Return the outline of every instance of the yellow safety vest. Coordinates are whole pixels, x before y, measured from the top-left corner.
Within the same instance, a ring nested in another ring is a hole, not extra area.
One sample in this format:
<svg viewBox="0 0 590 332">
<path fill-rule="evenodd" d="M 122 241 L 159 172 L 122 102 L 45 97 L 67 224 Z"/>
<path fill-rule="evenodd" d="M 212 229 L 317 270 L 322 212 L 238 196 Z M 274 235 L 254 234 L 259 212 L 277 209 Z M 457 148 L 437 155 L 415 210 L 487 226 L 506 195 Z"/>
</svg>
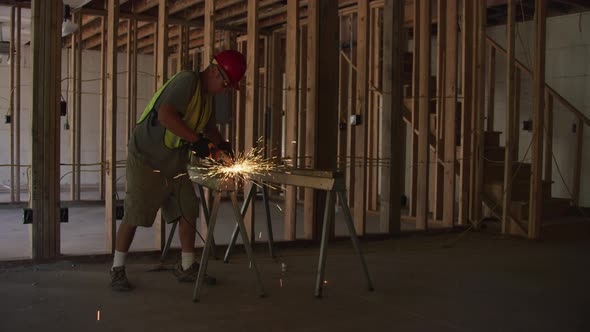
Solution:
<svg viewBox="0 0 590 332">
<path fill-rule="evenodd" d="M 212 113 L 211 101 L 213 97 L 209 96 L 205 96 L 205 103 L 201 103 L 201 93 L 200 80 L 198 80 L 193 96 L 184 114 L 183 119 L 185 124 L 196 132 L 200 132 L 204 129 L 208 122 Z M 153 110 L 156 103 L 161 94 L 172 80 L 174 80 L 181 72 L 176 74 L 161 87 L 155 94 L 145 109 L 137 124 L 139 124 L 144 121 Z M 164 142 L 167 147 L 172 149 L 181 147 L 185 142 L 178 136 L 166 129 L 164 137 Z"/>
</svg>

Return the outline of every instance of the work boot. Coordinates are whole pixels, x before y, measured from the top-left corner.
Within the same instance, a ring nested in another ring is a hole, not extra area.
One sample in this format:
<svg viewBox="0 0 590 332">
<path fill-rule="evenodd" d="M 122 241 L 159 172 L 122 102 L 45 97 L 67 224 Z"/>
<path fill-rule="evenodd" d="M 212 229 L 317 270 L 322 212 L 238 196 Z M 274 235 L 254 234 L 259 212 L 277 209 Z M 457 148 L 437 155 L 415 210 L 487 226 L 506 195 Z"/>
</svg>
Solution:
<svg viewBox="0 0 590 332">
<path fill-rule="evenodd" d="M 113 291 L 129 291 L 133 289 L 133 286 L 129 282 L 126 276 L 125 266 L 120 266 L 116 267 L 113 267 L 110 272 L 111 280 L 111 287 Z"/>
<path fill-rule="evenodd" d="M 199 263 L 194 262 L 189 268 L 185 270 L 180 263 L 176 264 L 174 270 L 174 274 L 179 282 L 194 282 L 197 280 L 199 268 Z M 209 276 L 205 273 L 204 279 L 204 283 L 210 285 L 216 285 L 216 278 Z"/>
</svg>

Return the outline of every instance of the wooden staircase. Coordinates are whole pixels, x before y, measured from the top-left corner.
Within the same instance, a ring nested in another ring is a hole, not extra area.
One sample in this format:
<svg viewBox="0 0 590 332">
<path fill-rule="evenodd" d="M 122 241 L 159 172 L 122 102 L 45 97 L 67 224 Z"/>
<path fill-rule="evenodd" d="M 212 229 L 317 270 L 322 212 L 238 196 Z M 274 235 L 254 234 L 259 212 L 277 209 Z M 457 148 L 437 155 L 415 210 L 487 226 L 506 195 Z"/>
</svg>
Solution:
<svg viewBox="0 0 590 332">
<path fill-rule="evenodd" d="M 551 196 L 551 182 L 543 181 L 543 192 L 542 219 L 540 233 L 541 239 L 576 238 L 590 238 L 590 221 L 576 208 L 572 207 L 572 200 Z M 497 131 L 485 132 L 484 143 L 484 162 L 483 203 L 496 218 L 501 219 L 503 207 L 505 152 L 505 148 L 499 144 L 502 132 Z M 531 163 L 516 162 L 513 166 L 512 201 L 510 209 L 510 219 L 509 234 L 527 237 L 531 181 Z M 403 120 L 411 126 L 412 114 L 412 53 L 405 53 L 403 70 L 404 87 L 404 99 Z M 432 99 L 430 103 L 429 145 L 431 150 L 435 151 L 436 133 L 436 100 Z M 436 77 L 432 75 L 430 84 L 432 96 L 436 96 Z M 460 125 L 457 125 L 457 135 L 460 136 Z M 461 144 L 460 139 L 456 139 L 457 145 Z M 460 113 L 458 112 L 458 123 L 460 123 Z M 460 110 L 461 103 L 457 102 Z M 457 151 L 462 148 L 458 145 Z M 414 134 L 419 134 L 416 129 Z"/>
</svg>

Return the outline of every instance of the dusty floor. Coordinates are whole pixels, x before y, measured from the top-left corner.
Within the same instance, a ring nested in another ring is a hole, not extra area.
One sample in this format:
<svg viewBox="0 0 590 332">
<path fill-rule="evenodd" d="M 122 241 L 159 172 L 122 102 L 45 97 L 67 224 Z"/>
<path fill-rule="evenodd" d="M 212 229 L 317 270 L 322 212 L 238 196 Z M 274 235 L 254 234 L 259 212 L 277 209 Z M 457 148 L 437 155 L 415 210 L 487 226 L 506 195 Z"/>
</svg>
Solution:
<svg viewBox="0 0 590 332">
<path fill-rule="evenodd" d="M 253 274 L 244 255 L 240 254 L 229 264 L 211 260 L 208 271 L 219 279 L 218 285 L 204 288 L 201 304 L 191 302 L 193 284 L 178 284 L 170 272 L 148 272 L 157 262 L 156 257 L 130 257 L 128 267 L 130 279 L 138 287 L 130 293 L 114 293 L 107 287 L 109 263 L 81 263 L 69 261 L 31 267 L 0 268 L 0 331 L 590 331 L 590 242 L 536 242 L 481 233 L 469 232 L 451 247 L 444 246 L 458 239 L 459 234 L 421 235 L 364 243 L 368 264 L 377 289 L 374 293 L 367 291 L 349 242 L 336 242 L 330 248 L 327 267 L 325 298 L 318 300 L 312 296 L 318 248 L 283 249 L 276 261 L 271 260 L 261 248 L 256 252 L 269 298 L 258 298 Z M 281 261 L 287 265 L 287 272 L 281 272 Z"/>
</svg>

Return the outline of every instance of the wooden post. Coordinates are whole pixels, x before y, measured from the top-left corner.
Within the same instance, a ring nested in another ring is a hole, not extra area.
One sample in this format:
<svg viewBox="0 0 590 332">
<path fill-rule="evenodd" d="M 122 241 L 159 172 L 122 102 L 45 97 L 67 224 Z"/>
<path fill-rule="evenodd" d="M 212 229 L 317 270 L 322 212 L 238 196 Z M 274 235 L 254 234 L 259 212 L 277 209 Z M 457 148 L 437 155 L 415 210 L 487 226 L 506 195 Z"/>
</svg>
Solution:
<svg viewBox="0 0 590 332">
<path fill-rule="evenodd" d="M 513 115 L 514 117 L 513 126 L 514 130 L 513 141 L 513 160 L 519 160 L 519 149 L 520 127 L 520 103 L 521 79 L 521 75 L 522 71 L 517 67 L 515 70 L 515 82 L 514 93 L 515 97 L 514 102 L 514 111 Z"/>
<path fill-rule="evenodd" d="M 538 239 L 540 234 L 540 224 L 542 216 L 543 197 L 542 192 L 543 140 L 544 116 L 543 117 L 545 84 L 546 30 L 547 0 L 535 0 L 535 63 L 533 73 L 533 120 L 531 174 L 531 180 L 528 233 L 529 239 Z"/>
<path fill-rule="evenodd" d="M 431 42 L 430 38 L 431 10 L 431 5 L 429 0 L 419 0 L 419 24 L 420 28 L 418 44 L 420 49 L 419 66 L 419 75 L 418 126 L 419 131 L 418 142 L 417 188 L 416 221 L 416 229 L 420 230 L 424 230 L 428 228 L 428 197 L 429 171 L 429 125 L 430 103 L 430 91 L 429 87 L 430 77 L 430 64 Z"/>
<path fill-rule="evenodd" d="M 545 107 L 545 113 L 546 133 L 545 131 L 546 139 L 544 157 L 544 180 L 547 181 L 552 182 L 553 148 L 553 105 L 554 107 L 553 99 L 553 95 L 546 90 L 545 91 L 546 104 Z M 550 189 L 549 196 L 552 194 Z M 551 187 L 548 188 L 551 189 Z"/>
<path fill-rule="evenodd" d="M 443 225 L 447 227 L 452 227 L 455 219 L 455 192 L 456 170 L 456 124 L 457 102 L 458 50 L 457 34 L 458 4 L 458 0 L 447 0 L 446 15 L 446 38 L 445 73 L 445 83 L 444 134 L 444 172 L 443 221 Z"/>
<path fill-rule="evenodd" d="M 515 20 L 516 0 L 509 0 L 507 6 L 507 45 L 506 80 L 506 104 L 505 147 L 504 180 L 504 188 L 502 209 L 502 234 L 510 234 L 510 209 L 512 201 L 511 195 L 512 191 L 512 167 L 514 159 L 514 137 L 515 132 L 514 127 L 519 125 L 514 120 L 514 113 L 518 111 L 515 106 L 515 76 L 516 72 L 515 59 L 515 33 L 516 29 Z"/>
<path fill-rule="evenodd" d="M 490 132 L 494 130 L 494 115 L 495 111 L 494 107 L 495 97 L 495 82 L 496 50 L 494 47 L 490 46 L 488 50 L 488 55 L 489 63 L 487 67 L 488 71 L 487 75 L 488 81 L 487 87 L 488 89 L 487 125 L 486 130 Z"/>
<path fill-rule="evenodd" d="M 306 94 L 305 132 L 305 140 L 304 155 L 306 156 L 305 163 L 306 167 L 315 168 L 317 165 L 317 152 L 320 145 L 317 136 L 318 128 L 318 100 L 319 78 L 318 74 L 319 66 L 319 61 L 323 61 L 319 54 L 320 30 L 320 10 L 323 10 L 316 4 L 308 3 L 308 19 L 307 30 L 305 35 L 306 41 L 306 48 L 302 55 L 307 58 L 301 61 L 306 61 L 305 87 L 307 88 L 301 92 Z M 317 216 L 319 209 L 317 208 L 318 198 L 317 191 L 309 188 L 304 188 L 304 229 L 303 231 L 305 239 L 317 239 L 320 233 L 318 232 L 320 223 Z"/>
<path fill-rule="evenodd" d="M 10 27 L 10 34 L 9 57 L 10 61 L 9 86 L 9 106 L 11 119 L 10 124 L 10 165 L 11 177 L 10 182 L 11 202 L 15 202 L 17 193 L 16 191 L 15 170 L 15 132 L 14 109 L 15 100 L 14 102 L 15 76 L 15 61 L 14 57 L 15 51 L 15 43 L 16 39 L 15 34 L 15 16 L 16 8 L 11 6 Z"/>
<path fill-rule="evenodd" d="M 474 131 L 475 136 L 473 150 L 475 159 L 473 163 L 474 167 L 473 180 L 474 185 L 472 193 L 473 199 L 472 201 L 473 221 L 476 226 L 479 224 L 482 214 L 482 205 L 483 199 L 482 195 L 483 187 L 483 167 L 484 163 L 483 154 L 485 144 L 484 139 L 485 90 L 485 56 L 486 34 L 485 28 L 486 26 L 486 5 L 484 0 L 477 0 L 474 15 L 476 18 L 476 56 L 474 86 L 475 89 L 473 102 L 475 114 Z"/>
<path fill-rule="evenodd" d="M 577 144 L 576 148 L 577 148 L 574 167 L 573 186 L 573 193 L 572 202 L 573 206 L 579 206 L 579 202 L 581 181 L 581 172 L 583 155 L 584 127 L 584 123 L 582 119 L 578 118 L 576 130 Z"/>
<path fill-rule="evenodd" d="M 126 123 L 125 140 L 128 142 L 131 136 L 132 130 L 132 87 L 132 63 L 133 59 L 132 48 L 132 20 L 128 18 L 127 23 L 126 60 L 126 98 L 127 96 L 126 105 Z"/>
<path fill-rule="evenodd" d="M 100 52 L 100 94 L 99 117 L 99 145 L 98 150 L 100 166 L 98 187 L 99 185 L 99 199 L 104 201 L 105 197 L 105 142 L 105 130 L 106 102 L 106 46 L 106 37 L 107 17 L 104 15 L 101 19 L 101 30 L 100 37 L 101 35 Z"/>
<path fill-rule="evenodd" d="M 153 51 L 153 61 L 154 87 L 154 94 L 158 89 L 159 78 L 158 75 L 158 67 L 159 63 L 158 58 L 158 26 L 159 28 L 158 21 L 154 23 L 153 46 L 154 44 Z"/>
<path fill-rule="evenodd" d="M 378 210 L 377 200 L 378 196 L 378 180 L 379 138 L 379 128 L 380 118 L 379 101 L 380 93 L 375 89 L 380 89 L 381 82 L 380 73 L 381 27 L 382 23 L 378 12 L 383 8 L 376 7 L 370 9 L 370 21 L 369 64 L 368 81 L 371 86 L 369 90 L 368 106 L 367 111 L 367 155 L 368 159 L 367 168 L 367 199 L 366 204 L 368 210 L 374 211 Z"/>
<path fill-rule="evenodd" d="M 77 114 L 76 110 L 77 104 L 77 86 L 76 82 L 77 78 L 77 54 L 76 50 L 78 41 L 77 36 L 78 32 L 71 33 L 70 71 L 68 79 L 71 87 L 71 93 L 69 99 L 68 98 L 70 109 L 69 115 L 70 119 L 70 161 L 71 165 L 70 184 L 70 198 L 72 201 L 76 200 L 76 187 L 77 189 L 76 180 L 77 180 L 76 173 L 77 170 L 76 165 L 77 156 L 76 155 L 77 150 L 76 147 L 76 135 L 78 128 L 76 127 L 77 121 Z M 74 21 L 79 13 L 78 13 L 71 14 Z"/>
<path fill-rule="evenodd" d="M 307 61 L 307 25 L 303 25 L 299 24 L 299 36 L 298 40 L 299 48 L 299 64 L 298 69 L 299 73 L 298 86 L 298 103 L 299 107 L 298 109 L 297 142 L 297 151 L 299 167 L 308 167 L 310 161 L 305 152 L 306 146 L 308 146 L 306 139 L 306 120 L 308 87 L 307 84 L 307 70 L 308 66 Z M 305 199 L 304 196 L 305 192 L 304 188 L 297 188 L 297 200 L 301 201 Z M 306 209 L 304 204 L 304 216 Z"/>
<path fill-rule="evenodd" d="M 116 154 L 117 94 L 117 44 L 119 17 L 119 0 L 108 0 L 107 8 L 107 84 L 106 138 L 106 176 L 105 201 L 106 248 L 112 253 L 114 253 L 116 240 Z"/>
<path fill-rule="evenodd" d="M 137 82 L 138 74 L 138 54 L 137 50 L 138 40 L 138 23 L 136 19 L 133 19 L 132 22 L 133 31 L 132 54 L 132 81 L 131 104 L 131 133 L 135 127 L 137 120 L 137 100 L 138 86 Z"/>
<path fill-rule="evenodd" d="M 203 43 L 203 63 L 202 70 L 204 70 L 209 64 L 213 58 L 215 46 L 215 0 L 205 0 L 204 18 Z"/>
<path fill-rule="evenodd" d="M 39 260 L 57 257 L 60 252 L 60 194 L 59 189 L 60 167 L 60 109 L 59 105 L 61 85 L 61 27 L 63 8 L 62 0 L 55 1 L 33 0 L 31 10 L 32 87 L 32 115 L 31 120 L 32 166 L 31 207 L 34 211 L 31 229 L 32 241 L 32 256 L 34 260 Z"/>
<path fill-rule="evenodd" d="M 76 128 L 75 135 L 75 143 L 74 145 L 76 150 L 75 154 L 76 158 L 75 159 L 76 171 L 74 174 L 76 178 L 75 182 L 76 186 L 75 191 L 75 199 L 79 201 L 81 197 L 81 142 L 82 120 L 81 112 L 82 106 L 82 34 L 81 29 L 78 29 L 75 34 L 77 48 L 76 49 L 75 58 L 76 64 L 75 81 L 76 87 L 75 104 L 76 122 L 74 126 Z M 80 11 L 76 16 L 76 24 L 80 27 L 82 26 L 82 12 Z"/>
<path fill-rule="evenodd" d="M 314 168 L 336 171 L 338 116 L 338 58 L 339 54 L 338 35 L 339 31 L 338 22 L 338 0 L 323 0 L 321 1 L 313 1 L 314 6 L 309 6 L 313 2 L 308 2 L 308 104 L 307 123 L 308 127 L 311 121 L 315 121 L 315 138 L 307 136 L 307 142 L 316 144 L 313 152 L 306 151 L 307 155 L 311 156 Z M 326 203 L 326 194 L 323 190 L 315 193 L 314 214 L 315 235 L 321 234 L 319 230 L 323 224 L 323 215 L 326 204 L 334 204 L 334 200 Z M 315 107 L 311 104 L 315 100 Z M 335 206 L 329 206 L 332 210 Z M 312 14 L 315 9 L 316 13 Z"/>
<path fill-rule="evenodd" d="M 357 95 L 356 90 L 357 73 L 356 69 L 357 47 L 353 41 L 353 15 L 349 13 L 348 17 L 349 55 L 350 64 L 348 66 L 348 100 L 347 107 L 347 136 L 346 153 L 347 177 L 346 182 L 348 203 L 350 207 L 354 208 L 355 193 L 353 189 L 355 181 L 355 136 L 356 126 L 353 126 L 350 122 L 350 117 L 355 114 L 356 100 Z"/>
<path fill-rule="evenodd" d="M 447 0 L 438 0 L 437 17 L 438 17 L 437 28 L 437 48 L 436 105 L 435 140 L 435 151 L 431 155 L 435 157 L 431 164 L 434 169 L 434 180 L 430 184 L 430 188 L 433 188 L 433 220 L 437 221 L 442 219 L 443 207 L 444 169 L 444 164 L 440 162 L 444 160 L 444 136 L 447 130 L 443 125 L 446 112 L 446 105 L 444 96 L 446 95 L 445 85 L 446 69 L 446 36 L 447 16 L 446 14 Z"/>
<path fill-rule="evenodd" d="M 156 75 L 157 79 L 157 85 L 156 90 L 165 84 L 168 78 L 168 15 L 167 0 L 159 0 L 158 9 L 157 34 L 158 35 L 157 42 L 157 46 L 154 53 L 157 53 L 157 66 L 156 64 L 157 71 Z M 156 249 L 160 250 L 160 251 L 164 249 L 166 241 L 166 224 L 160 213 L 158 217 L 156 217 L 154 230 L 155 234 L 154 238 Z"/>
<path fill-rule="evenodd" d="M 272 73 L 271 78 L 272 82 L 271 87 L 272 91 L 271 98 L 271 124 L 270 128 L 271 132 L 271 139 L 270 154 L 272 158 L 280 158 L 281 154 L 282 121 L 283 89 L 283 75 L 285 60 L 282 44 L 282 33 L 273 31 L 271 45 L 272 43 L 272 62 L 271 67 Z"/>
<path fill-rule="evenodd" d="M 287 53 L 285 70 L 286 74 L 286 94 L 285 127 L 285 156 L 288 166 L 297 167 L 297 120 L 299 104 L 298 101 L 298 86 L 299 76 L 298 67 L 299 47 L 298 43 L 299 37 L 299 6 L 297 0 L 288 0 L 287 5 L 286 52 Z M 284 238 L 288 241 L 295 240 L 296 234 L 296 187 L 292 186 L 286 186 L 285 195 L 285 215 Z"/>
<path fill-rule="evenodd" d="M 21 68 L 22 50 L 21 43 L 22 45 L 21 34 L 21 20 L 22 16 L 21 11 L 21 7 L 16 7 L 16 50 L 14 59 L 16 63 L 15 82 L 14 92 L 15 98 L 14 118 L 15 126 L 15 133 L 16 137 L 15 142 L 15 181 L 16 201 L 20 203 L 21 189 L 20 173 L 21 165 Z"/>
<path fill-rule="evenodd" d="M 460 143 L 461 147 L 459 167 L 459 180 L 458 199 L 459 203 L 458 210 L 458 225 L 464 225 L 469 222 L 469 196 L 471 165 L 471 121 L 473 109 L 472 108 L 472 63 L 473 57 L 472 46 L 470 42 L 473 38 L 473 1 L 463 1 L 462 16 L 462 41 L 461 90 L 463 97 L 461 113 L 461 134 Z"/>
<path fill-rule="evenodd" d="M 245 126 L 244 147 L 245 151 L 249 151 L 256 146 L 256 142 L 258 138 L 258 100 L 259 88 L 258 84 L 259 78 L 259 41 L 258 0 L 248 0 L 247 15 L 247 68 L 246 75 L 245 112 Z M 251 204 L 246 213 L 244 220 L 249 237 L 253 243 L 255 239 L 254 234 L 255 230 L 254 219 L 254 204 Z"/>
<path fill-rule="evenodd" d="M 412 150 L 410 158 L 410 183 L 409 216 L 416 216 L 417 202 L 417 194 L 418 146 L 418 136 L 416 132 L 418 128 L 419 91 L 419 83 L 420 77 L 419 72 L 420 54 L 421 50 L 419 46 L 419 40 L 421 31 L 420 22 L 420 18 L 421 4 L 418 0 L 414 0 L 414 10 L 413 19 L 414 23 L 413 30 L 413 59 L 412 82 L 412 115 L 410 133 L 410 146 Z"/>
<path fill-rule="evenodd" d="M 397 234 L 401 232 L 401 170 L 403 166 L 402 159 L 398 157 L 402 152 L 401 137 L 405 135 L 403 124 L 403 97 L 402 66 L 404 50 L 403 24 L 405 1 L 401 0 L 386 0 L 384 4 L 383 21 L 383 72 L 382 76 L 383 100 L 383 115 L 382 148 L 381 153 L 383 160 L 389 160 L 389 167 L 381 165 L 381 172 L 380 229 L 381 233 Z"/>
<path fill-rule="evenodd" d="M 366 202 L 367 180 L 366 182 L 367 153 L 365 145 L 367 141 L 368 113 L 368 85 L 369 35 L 369 4 L 366 0 L 358 2 L 357 27 L 357 80 L 356 89 L 357 93 L 356 100 L 355 115 L 361 119 L 360 124 L 356 124 L 354 136 L 355 154 L 353 159 L 354 171 L 354 184 L 351 189 L 355 191 L 354 204 L 354 220 L 356 232 L 360 236 L 365 235 L 366 219 Z"/>
</svg>

